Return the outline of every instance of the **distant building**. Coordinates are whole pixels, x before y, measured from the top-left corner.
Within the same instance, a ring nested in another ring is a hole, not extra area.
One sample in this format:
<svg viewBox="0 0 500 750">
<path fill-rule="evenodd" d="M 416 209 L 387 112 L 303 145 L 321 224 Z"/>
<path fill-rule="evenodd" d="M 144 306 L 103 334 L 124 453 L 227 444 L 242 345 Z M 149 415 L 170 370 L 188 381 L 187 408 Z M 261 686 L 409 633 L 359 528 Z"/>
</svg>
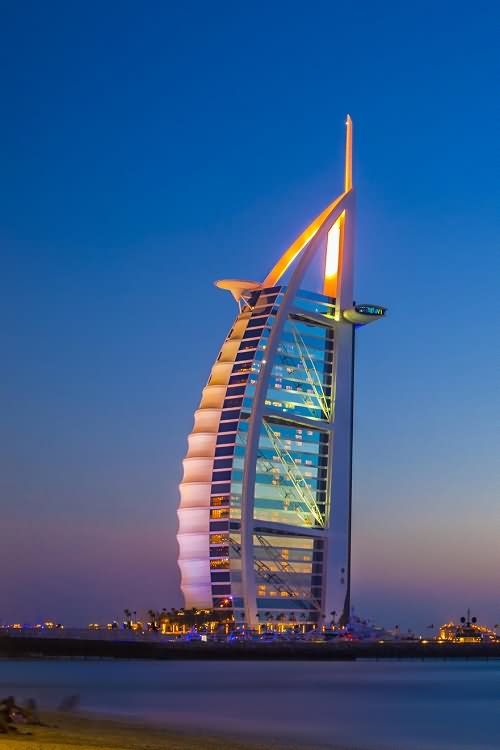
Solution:
<svg viewBox="0 0 500 750">
<path fill-rule="evenodd" d="M 182 589 L 186 607 L 221 608 L 233 613 L 235 620 L 253 627 L 270 623 L 324 624 L 334 618 L 342 624 L 348 620 L 350 607 L 350 556 L 354 340 L 356 327 L 378 320 L 386 313 L 384 307 L 353 304 L 353 245 L 354 193 L 352 185 L 352 122 L 347 118 L 345 189 L 294 241 L 261 283 L 236 280 L 217 281 L 217 286 L 230 291 L 238 304 L 238 313 L 213 366 L 189 437 L 180 494 L 178 542 Z M 323 269 L 319 288 L 303 289 L 304 278 L 313 270 Z"/>
</svg>

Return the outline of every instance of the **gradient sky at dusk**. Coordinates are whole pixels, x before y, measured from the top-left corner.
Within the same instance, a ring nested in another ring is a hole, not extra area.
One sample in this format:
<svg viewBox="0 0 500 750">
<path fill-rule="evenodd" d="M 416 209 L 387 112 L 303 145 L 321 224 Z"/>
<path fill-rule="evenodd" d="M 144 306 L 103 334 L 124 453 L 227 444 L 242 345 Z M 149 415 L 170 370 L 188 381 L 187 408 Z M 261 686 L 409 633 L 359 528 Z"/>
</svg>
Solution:
<svg viewBox="0 0 500 750">
<path fill-rule="evenodd" d="M 355 610 L 388 625 L 421 626 L 461 615 L 467 606 L 490 624 L 500 622 L 500 384 L 499 307 L 500 247 L 499 55 L 500 11 L 492 1 L 462 8 L 456 3 L 165 3 L 27 2 L 3 3 L 1 14 L 0 226 L 1 276 L 0 564 L 2 572 L 1 620 L 31 620 L 48 617 L 76 623 L 120 617 L 124 607 L 138 610 L 181 604 L 175 544 L 177 488 L 193 413 L 215 357 L 236 311 L 230 296 L 213 288 L 212 281 L 225 275 L 261 279 L 284 248 L 341 187 L 345 113 L 351 112 L 355 129 L 355 182 L 358 192 L 356 300 L 388 305 L 388 319 L 359 333 L 356 389 L 353 570 Z"/>
</svg>

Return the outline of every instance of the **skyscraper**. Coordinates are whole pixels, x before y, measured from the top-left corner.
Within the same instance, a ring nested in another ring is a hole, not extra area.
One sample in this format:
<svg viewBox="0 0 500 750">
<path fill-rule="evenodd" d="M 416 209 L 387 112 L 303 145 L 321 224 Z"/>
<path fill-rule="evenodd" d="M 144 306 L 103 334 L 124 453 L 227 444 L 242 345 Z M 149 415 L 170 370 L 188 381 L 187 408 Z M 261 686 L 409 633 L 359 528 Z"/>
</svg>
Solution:
<svg viewBox="0 0 500 750">
<path fill-rule="evenodd" d="M 349 618 L 354 351 L 355 328 L 383 317 L 386 309 L 373 305 L 356 305 L 353 301 L 353 246 L 354 192 L 352 182 L 352 121 L 347 117 L 344 190 L 294 241 L 261 283 L 232 279 L 215 282 L 218 287 L 231 291 L 239 311 L 213 366 L 189 437 L 180 492 L 178 543 L 181 585 L 187 607 L 211 607 L 231 609 L 236 621 L 253 626 L 274 622 L 321 625 L 334 617 L 344 623 Z M 322 270 L 320 287 L 309 292 L 301 288 L 307 273 L 315 265 Z"/>
</svg>

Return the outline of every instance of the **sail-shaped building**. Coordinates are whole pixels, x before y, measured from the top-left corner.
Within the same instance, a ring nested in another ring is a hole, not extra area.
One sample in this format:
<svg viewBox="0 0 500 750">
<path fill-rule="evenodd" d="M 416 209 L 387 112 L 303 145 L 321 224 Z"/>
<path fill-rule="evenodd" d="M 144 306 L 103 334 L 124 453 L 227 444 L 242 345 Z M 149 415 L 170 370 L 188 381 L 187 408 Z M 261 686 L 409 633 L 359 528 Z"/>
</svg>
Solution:
<svg viewBox="0 0 500 750">
<path fill-rule="evenodd" d="M 354 191 L 352 181 L 352 121 L 347 117 L 344 190 L 294 241 L 261 283 L 233 279 L 216 282 L 219 287 L 230 291 L 238 304 L 238 313 L 218 354 L 194 418 L 180 489 L 178 544 L 182 588 L 186 607 L 228 609 L 236 621 L 252 627 L 272 623 L 319 625 L 334 619 L 345 623 L 349 618 L 354 355 L 355 330 L 384 316 L 385 309 L 375 305 L 360 305 L 353 302 L 353 249 Z M 321 269 L 321 286 L 310 291 L 303 288 L 305 278 L 314 264 Z"/>
</svg>

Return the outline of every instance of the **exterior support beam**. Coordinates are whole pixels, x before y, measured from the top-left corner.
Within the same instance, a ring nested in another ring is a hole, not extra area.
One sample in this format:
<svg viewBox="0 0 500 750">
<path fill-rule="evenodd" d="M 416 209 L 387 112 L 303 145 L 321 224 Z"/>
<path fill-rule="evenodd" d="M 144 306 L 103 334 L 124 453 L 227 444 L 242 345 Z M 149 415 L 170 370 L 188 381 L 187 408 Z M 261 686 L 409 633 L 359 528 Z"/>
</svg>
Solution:
<svg viewBox="0 0 500 750">
<path fill-rule="evenodd" d="M 263 411 L 263 415 L 287 424 L 287 423 L 311 429 L 328 432 L 332 431 L 334 427 L 332 423 L 321 420 L 312 419 L 303 415 L 291 416 L 274 411 L 268 408 Z"/>
<path fill-rule="evenodd" d="M 254 523 L 254 533 L 264 534 L 269 533 L 280 533 L 291 536 L 298 536 L 307 538 L 320 539 L 326 538 L 327 532 L 324 530 L 316 527 L 308 528 L 300 526 L 296 526 L 269 521 L 255 520 Z"/>
<path fill-rule="evenodd" d="M 335 377 L 336 391 L 333 440 L 330 476 L 330 516 L 327 534 L 326 557 L 324 569 L 324 611 L 327 617 L 334 610 L 343 625 L 348 622 L 350 611 L 350 539 L 351 517 L 353 409 L 354 345 L 354 326 L 347 323 L 338 327 L 336 335 L 337 363 Z"/>
<path fill-rule="evenodd" d="M 301 309 L 302 308 L 293 307 L 289 310 L 291 315 L 297 315 L 297 317 L 317 325 L 330 328 L 335 328 L 336 324 L 336 320 L 314 312 Z"/>
</svg>

